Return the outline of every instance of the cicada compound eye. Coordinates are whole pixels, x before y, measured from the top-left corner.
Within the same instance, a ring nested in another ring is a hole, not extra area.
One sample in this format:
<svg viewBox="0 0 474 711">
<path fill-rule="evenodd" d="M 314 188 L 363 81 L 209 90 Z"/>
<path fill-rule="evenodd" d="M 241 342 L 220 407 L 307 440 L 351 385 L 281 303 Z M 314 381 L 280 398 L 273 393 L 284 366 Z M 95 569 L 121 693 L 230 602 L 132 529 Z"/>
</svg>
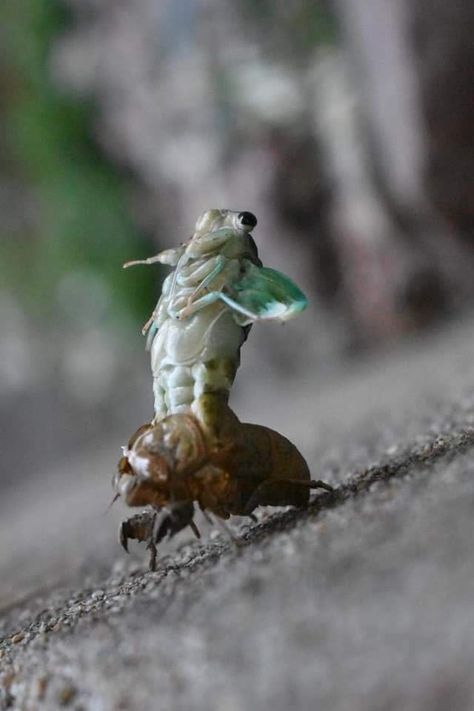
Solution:
<svg viewBox="0 0 474 711">
<path fill-rule="evenodd" d="M 242 226 L 248 227 L 252 229 L 257 225 L 257 219 L 253 213 L 245 211 L 239 213 L 238 218 Z"/>
</svg>

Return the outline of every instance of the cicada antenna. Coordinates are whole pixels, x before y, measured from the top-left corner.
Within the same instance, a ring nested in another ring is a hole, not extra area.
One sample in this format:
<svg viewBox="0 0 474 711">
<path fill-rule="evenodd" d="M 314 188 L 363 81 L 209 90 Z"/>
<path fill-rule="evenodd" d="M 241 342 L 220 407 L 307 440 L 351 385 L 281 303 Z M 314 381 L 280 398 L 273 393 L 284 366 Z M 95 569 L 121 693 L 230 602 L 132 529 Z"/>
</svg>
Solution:
<svg viewBox="0 0 474 711">
<path fill-rule="evenodd" d="M 105 510 L 105 515 L 109 511 L 118 498 L 120 498 L 120 493 L 116 493 L 113 497 L 111 501 Z"/>
</svg>

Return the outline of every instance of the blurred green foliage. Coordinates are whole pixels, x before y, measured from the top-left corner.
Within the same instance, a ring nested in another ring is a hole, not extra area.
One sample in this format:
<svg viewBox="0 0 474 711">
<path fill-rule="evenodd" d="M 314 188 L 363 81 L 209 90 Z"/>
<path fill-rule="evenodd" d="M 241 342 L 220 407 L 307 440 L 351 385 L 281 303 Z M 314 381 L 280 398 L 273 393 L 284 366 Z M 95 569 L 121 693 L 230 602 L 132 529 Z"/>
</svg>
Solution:
<svg viewBox="0 0 474 711">
<path fill-rule="evenodd" d="M 125 182 L 100 154 L 91 137 L 92 106 L 63 96 L 52 84 L 49 74 L 48 60 L 52 42 L 67 28 L 68 16 L 63 6 L 53 0 L 15 0 L 0 4 L 0 22 L 4 30 L 1 111 L 5 129 L 2 150 L 5 156 L 0 167 L 4 173 L 16 173 L 15 179 L 26 186 L 35 207 L 33 220 L 18 233 L 8 234 L 0 225 L 0 277 L 2 286 L 14 292 L 32 315 L 55 320 L 61 317 L 61 283 L 73 273 L 76 283 L 84 276 L 84 288 L 95 283 L 108 305 L 101 313 L 109 323 L 119 326 L 145 318 L 153 302 L 158 272 L 146 270 L 132 274 L 122 271 L 121 264 L 128 259 L 149 255 L 151 244 L 139 233 L 127 211 Z M 74 316 L 74 308 L 67 308 L 65 314 Z"/>
</svg>

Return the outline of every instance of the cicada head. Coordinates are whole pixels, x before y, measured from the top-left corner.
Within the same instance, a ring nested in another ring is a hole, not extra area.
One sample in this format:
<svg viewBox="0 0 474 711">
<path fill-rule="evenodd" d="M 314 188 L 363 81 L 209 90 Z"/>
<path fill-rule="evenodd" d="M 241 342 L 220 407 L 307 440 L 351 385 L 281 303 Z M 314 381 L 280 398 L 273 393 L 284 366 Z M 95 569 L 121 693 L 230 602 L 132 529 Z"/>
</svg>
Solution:
<svg viewBox="0 0 474 711">
<path fill-rule="evenodd" d="M 257 219 L 251 212 L 245 211 L 237 211 L 226 209 L 213 209 L 205 211 L 201 214 L 196 223 L 194 237 L 197 238 L 204 235 L 222 228 L 230 228 L 240 234 L 248 234 L 257 225 Z"/>
</svg>

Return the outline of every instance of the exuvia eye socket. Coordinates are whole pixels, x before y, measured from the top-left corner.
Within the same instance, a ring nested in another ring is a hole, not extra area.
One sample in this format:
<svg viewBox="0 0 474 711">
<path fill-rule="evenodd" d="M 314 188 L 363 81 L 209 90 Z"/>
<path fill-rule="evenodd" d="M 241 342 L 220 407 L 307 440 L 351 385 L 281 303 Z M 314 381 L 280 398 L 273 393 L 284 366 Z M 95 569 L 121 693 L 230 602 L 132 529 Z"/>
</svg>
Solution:
<svg viewBox="0 0 474 711">
<path fill-rule="evenodd" d="M 252 228 L 256 227 L 257 222 L 257 218 L 252 213 L 244 211 L 244 212 L 239 213 L 238 217 L 242 225 L 251 227 Z"/>
</svg>

